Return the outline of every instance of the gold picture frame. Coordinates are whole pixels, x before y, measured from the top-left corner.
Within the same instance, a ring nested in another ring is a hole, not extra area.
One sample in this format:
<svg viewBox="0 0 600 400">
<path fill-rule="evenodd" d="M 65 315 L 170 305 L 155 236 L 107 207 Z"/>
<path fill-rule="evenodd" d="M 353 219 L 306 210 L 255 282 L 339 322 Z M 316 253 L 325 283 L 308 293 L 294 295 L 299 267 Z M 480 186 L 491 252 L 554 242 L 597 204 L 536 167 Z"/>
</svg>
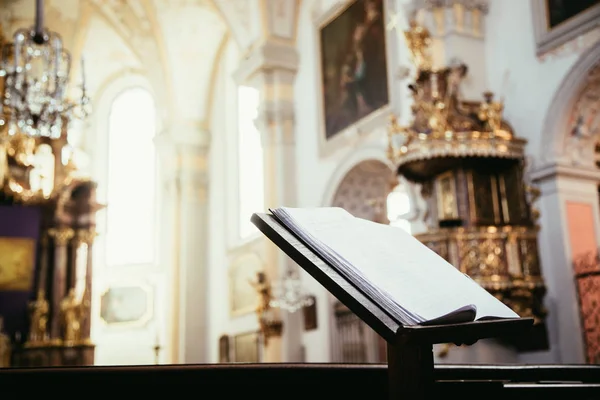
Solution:
<svg viewBox="0 0 600 400">
<path fill-rule="evenodd" d="M 254 331 L 235 335 L 233 339 L 234 349 L 234 354 L 233 361 L 237 363 L 258 363 L 260 358 L 259 341 L 259 336 L 258 332 Z"/>
<path fill-rule="evenodd" d="M 456 183 L 454 174 L 451 170 L 438 176 L 435 182 L 436 187 L 438 218 L 440 221 L 449 220 L 455 220 L 459 218 Z"/>
<path fill-rule="evenodd" d="M 230 315 L 236 317 L 254 312 L 258 303 L 258 295 L 251 283 L 256 281 L 257 273 L 263 271 L 264 267 L 262 259 L 255 252 L 249 252 L 238 256 L 234 259 L 229 268 L 229 283 Z"/>
<path fill-rule="evenodd" d="M 0 237 L 0 290 L 5 291 L 26 291 L 31 290 L 33 283 L 35 267 L 36 240 L 29 238 Z"/>
<path fill-rule="evenodd" d="M 111 286 L 103 292 L 100 298 L 100 319 L 104 325 L 112 327 L 143 327 L 154 318 L 154 290 L 152 286 L 145 284 L 128 284 L 124 283 Z"/>
</svg>

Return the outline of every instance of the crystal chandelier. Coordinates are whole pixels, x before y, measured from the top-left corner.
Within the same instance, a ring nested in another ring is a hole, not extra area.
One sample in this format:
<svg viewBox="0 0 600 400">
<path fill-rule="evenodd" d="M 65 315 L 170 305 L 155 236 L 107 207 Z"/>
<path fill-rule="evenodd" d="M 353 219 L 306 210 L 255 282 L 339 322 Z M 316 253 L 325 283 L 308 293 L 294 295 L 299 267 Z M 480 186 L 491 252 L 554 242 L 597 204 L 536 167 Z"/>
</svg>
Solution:
<svg viewBox="0 0 600 400">
<path fill-rule="evenodd" d="M 280 308 L 288 311 L 292 313 L 304 308 L 312 305 L 314 301 L 312 297 L 307 295 L 303 292 L 302 285 L 299 275 L 296 270 L 289 269 L 283 278 L 277 283 L 273 285 L 272 292 L 273 297 L 269 304 L 273 307 Z"/>
<path fill-rule="evenodd" d="M 86 94 L 82 60 L 81 96 L 76 102 L 66 97 L 71 65 L 71 55 L 63 46 L 61 37 L 56 33 L 43 28 L 43 0 L 36 0 L 35 27 L 28 29 L 20 29 L 15 32 L 12 43 L 4 44 L 0 57 L 0 78 L 4 79 L 4 90 L 0 94 L 0 127 L 7 125 L 9 135 L 14 135 L 20 132 L 31 137 L 43 137 L 58 138 L 66 125 L 73 119 L 85 119 L 89 113 L 89 99 Z"/>
</svg>

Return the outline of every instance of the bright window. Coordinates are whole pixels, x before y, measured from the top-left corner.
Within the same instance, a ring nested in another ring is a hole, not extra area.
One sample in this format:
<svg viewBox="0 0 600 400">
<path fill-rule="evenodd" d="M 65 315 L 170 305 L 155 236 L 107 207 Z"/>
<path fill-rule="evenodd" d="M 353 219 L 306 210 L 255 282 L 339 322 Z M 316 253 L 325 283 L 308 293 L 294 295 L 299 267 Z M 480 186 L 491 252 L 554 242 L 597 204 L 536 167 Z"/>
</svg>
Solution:
<svg viewBox="0 0 600 400">
<path fill-rule="evenodd" d="M 108 265 L 143 264 L 153 263 L 155 259 L 156 167 L 156 158 L 153 138 L 156 132 L 155 121 L 155 106 L 152 96 L 147 90 L 140 88 L 133 88 L 122 92 L 113 102 L 110 111 L 108 129 L 108 165 L 106 227 L 106 261 Z"/>
<path fill-rule="evenodd" d="M 390 225 L 399 227 L 411 234 L 411 226 L 410 221 L 407 220 L 406 217 L 410 210 L 410 198 L 403 184 L 398 184 L 394 189 L 387 197 L 387 206 L 388 218 L 390 222 Z"/>
<path fill-rule="evenodd" d="M 257 231 L 250 221 L 251 215 L 256 212 L 264 211 L 264 177 L 263 154 L 260 133 L 254 124 L 258 114 L 259 94 L 257 89 L 245 86 L 240 86 L 238 92 L 238 138 L 239 168 L 238 172 L 239 180 L 239 234 L 241 238 L 248 237 Z"/>
</svg>

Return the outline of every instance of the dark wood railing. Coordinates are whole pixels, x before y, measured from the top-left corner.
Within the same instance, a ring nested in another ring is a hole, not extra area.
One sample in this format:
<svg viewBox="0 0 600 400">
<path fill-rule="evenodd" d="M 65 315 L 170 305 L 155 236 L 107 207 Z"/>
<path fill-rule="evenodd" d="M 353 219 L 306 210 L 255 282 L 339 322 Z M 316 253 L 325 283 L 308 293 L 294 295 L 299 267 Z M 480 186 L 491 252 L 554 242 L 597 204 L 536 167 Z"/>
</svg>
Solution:
<svg viewBox="0 0 600 400">
<path fill-rule="evenodd" d="M 33 368 L 17 368 L 0 370 L 0 386 L 3 396 L 12 393 L 27 393 L 42 389 L 48 393 L 54 390 L 74 390 L 75 386 L 84 389 L 86 394 L 107 394 L 124 393 L 123 388 L 134 388 L 136 396 L 155 393 L 157 386 L 169 385 L 178 391 L 193 387 L 194 397 L 230 399 L 254 397 L 259 394 L 264 397 L 298 398 L 359 400 L 388 399 L 387 365 L 380 364 L 216 364 L 205 365 Z M 437 365 L 435 369 L 436 393 L 443 397 L 457 395 L 464 399 L 477 397 L 486 399 L 499 398 L 514 400 L 543 398 L 550 393 L 558 393 L 574 399 L 600 399 L 600 366 L 580 365 Z"/>
</svg>

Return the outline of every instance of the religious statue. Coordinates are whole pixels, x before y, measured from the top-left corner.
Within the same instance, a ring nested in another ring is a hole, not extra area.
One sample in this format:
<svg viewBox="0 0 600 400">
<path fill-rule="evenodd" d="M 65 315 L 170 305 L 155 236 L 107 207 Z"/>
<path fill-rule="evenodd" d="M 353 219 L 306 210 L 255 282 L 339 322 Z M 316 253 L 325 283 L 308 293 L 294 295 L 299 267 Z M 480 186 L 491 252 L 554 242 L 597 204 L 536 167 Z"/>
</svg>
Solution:
<svg viewBox="0 0 600 400">
<path fill-rule="evenodd" d="M 74 289 L 70 289 L 68 295 L 61 301 L 60 306 L 63 315 L 64 331 L 64 341 L 68 344 L 73 344 L 79 341 L 81 330 L 80 318 L 81 320 L 81 303 L 77 301 Z"/>
<path fill-rule="evenodd" d="M 35 301 L 29 303 L 30 315 L 30 328 L 28 342 L 31 344 L 36 344 L 44 342 L 47 338 L 47 326 L 49 307 L 48 302 L 45 297 L 45 291 L 42 289 L 37 292 L 37 296 Z"/>
<path fill-rule="evenodd" d="M 0 315 L 0 368 L 5 368 L 10 367 L 10 358 L 11 350 L 10 339 L 8 335 L 4 332 L 3 325 L 3 319 Z"/>
<path fill-rule="evenodd" d="M 486 128 L 492 133 L 497 136 L 502 137 L 506 135 L 510 136 L 506 130 L 502 129 L 502 119 L 504 106 L 502 102 L 493 102 L 493 94 L 490 92 L 484 92 L 485 101 L 481 103 L 481 105 L 478 114 L 478 118 L 482 121 L 486 123 Z M 510 139 L 510 137 L 506 137 L 506 139 Z"/>
<path fill-rule="evenodd" d="M 271 308 L 270 304 L 272 296 L 271 295 L 271 288 L 267 280 L 264 272 L 258 272 L 256 282 L 249 282 L 255 289 L 259 295 L 259 300 L 257 306 L 256 311 L 259 316 L 267 310 Z"/>
<path fill-rule="evenodd" d="M 404 33 L 405 39 L 413 62 L 418 70 L 429 70 L 432 66 L 431 56 L 429 52 L 429 47 L 431 44 L 431 37 L 428 29 L 419 25 L 415 20 L 410 20 L 409 30 Z"/>
<path fill-rule="evenodd" d="M 430 113 L 428 122 L 431 133 L 440 136 L 444 134 L 448 128 L 447 118 L 448 112 L 448 108 L 444 102 L 440 101 L 435 101 L 432 105 L 428 105 L 427 109 Z"/>
<path fill-rule="evenodd" d="M 259 295 L 259 300 L 256 310 L 260 331 L 263 333 L 265 346 L 268 342 L 269 337 L 273 336 L 277 336 L 281 334 L 282 324 L 275 314 L 271 304 L 272 297 L 271 292 L 271 286 L 267 280 L 265 272 L 257 272 L 257 282 L 249 282 L 255 288 Z"/>
</svg>

